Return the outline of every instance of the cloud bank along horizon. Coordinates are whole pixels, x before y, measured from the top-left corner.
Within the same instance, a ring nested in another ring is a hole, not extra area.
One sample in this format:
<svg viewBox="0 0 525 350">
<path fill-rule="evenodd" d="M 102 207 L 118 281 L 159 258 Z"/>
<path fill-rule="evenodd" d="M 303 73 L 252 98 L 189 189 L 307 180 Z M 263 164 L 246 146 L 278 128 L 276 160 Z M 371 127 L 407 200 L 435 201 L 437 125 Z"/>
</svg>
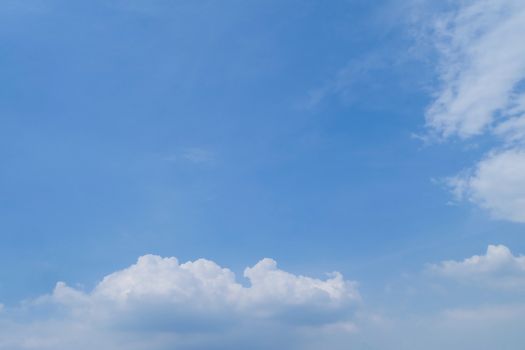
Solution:
<svg viewBox="0 0 525 350">
<path fill-rule="evenodd" d="M 353 317 L 354 310 L 361 302 L 356 282 L 345 280 L 339 272 L 330 273 L 326 279 L 318 279 L 289 273 L 278 268 L 274 260 L 266 258 L 244 270 L 247 286 L 238 281 L 232 271 L 204 258 L 180 264 L 176 258 L 164 258 L 154 255 L 143 255 L 135 264 L 106 276 L 89 292 L 67 286 L 65 282 L 58 282 L 52 293 L 27 301 L 20 306 L 5 308 L 1 316 L 0 347 L 13 349 L 37 347 L 41 349 L 65 348 L 71 346 L 86 349 L 96 346 L 107 350 L 114 346 L 129 346 L 133 349 L 144 349 L 153 345 L 149 342 L 142 344 L 136 340 L 142 336 L 155 339 L 153 343 L 162 346 L 223 348 L 227 343 L 234 347 L 247 345 L 245 337 L 256 338 L 256 342 L 270 346 L 273 337 L 281 337 L 296 347 L 301 338 L 297 333 L 352 332 L 355 328 Z M 225 342 L 217 346 L 214 341 Z M 34 319 L 33 314 L 41 315 Z"/>
<path fill-rule="evenodd" d="M 16 306 L 3 307 L 0 317 L 0 347 L 8 349 L 63 349 L 73 346 L 79 349 L 126 347 L 137 349 L 176 347 L 182 349 L 209 348 L 213 349 L 254 347 L 264 349 L 277 343 L 294 349 L 317 348 L 323 343 L 337 349 L 353 344 L 384 346 L 390 341 L 400 345 L 419 346 L 420 342 L 432 340 L 436 349 L 443 345 L 440 334 L 449 334 L 454 327 L 457 332 L 477 330 L 489 325 L 498 331 L 523 320 L 525 304 L 446 309 L 434 315 L 400 319 L 373 311 L 363 300 L 358 290 L 357 282 L 347 280 L 338 272 L 329 273 L 324 280 L 290 273 L 278 268 L 274 260 L 265 258 L 243 272 L 248 284 L 238 281 L 234 273 L 210 260 L 202 259 L 180 263 L 175 257 L 165 258 L 155 255 L 143 255 L 135 264 L 106 276 L 90 291 L 72 287 L 59 281 L 52 292 Z M 485 255 L 476 255 L 461 261 L 448 260 L 425 268 L 439 282 L 441 278 L 482 289 L 490 288 L 505 293 L 522 293 L 525 288 L 525 256 L 514 256 L 507 247 L 490 245 Z M 415 327 L 416 323 L 426 338 L 415 337 L 411 342 L 400 342 L 406 327 Z M 369 332 L 380 332 L 378 339 L 368 339 Z M 487 338 L 481 336 L 471 345 L 476 346 Z"/>
</svg>

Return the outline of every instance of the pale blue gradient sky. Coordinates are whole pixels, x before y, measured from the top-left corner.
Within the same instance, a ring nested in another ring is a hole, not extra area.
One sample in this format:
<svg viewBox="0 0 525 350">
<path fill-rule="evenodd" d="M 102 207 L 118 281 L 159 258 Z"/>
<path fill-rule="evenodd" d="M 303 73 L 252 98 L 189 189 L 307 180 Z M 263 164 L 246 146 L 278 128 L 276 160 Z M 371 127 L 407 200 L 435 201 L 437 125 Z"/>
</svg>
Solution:
<svg viewBox="0 0 525 350">
<path fill-rule="evenodd" d="M 50 292 L 58 280 L 91 288 L 106 274 L 128 266 L 145 253 L 179 257 L 183 261 L 206 257 L 242 275 L 242 269 L 264 257 L 274 257 L 285 270 L 321 277 L 325 271 L 337 270 L 358 283 L 365 302 L 394 310 L 405 307 L 420 313 L 436 304 L 454 307 L 469 301 L 462 297 L 410 302 L 412 294 L 390 289 L 423 272 L 426 264 L 483 254 L 489 244 L 505 244 L 516 254 L 525 252 L 523 224 L 495 219 L 469 202 L 455 203 L 443 180 L 474 164 L 498 143 L 489 134 L 466 140 L 425 142 L 414 135 L 426 135 L 425 113 L 438 87 L 438 55 L 426 37 L 423 16 L 438 16 L 443 9 L 404 1 L 300 1 L 296 0 L 234 1 L 2 1 L 0 5 L 0 158 L 0 302 L 9 305 Z M 499 295 L 488 298 L 498 301 L 517 298 Z"/>
</svg>

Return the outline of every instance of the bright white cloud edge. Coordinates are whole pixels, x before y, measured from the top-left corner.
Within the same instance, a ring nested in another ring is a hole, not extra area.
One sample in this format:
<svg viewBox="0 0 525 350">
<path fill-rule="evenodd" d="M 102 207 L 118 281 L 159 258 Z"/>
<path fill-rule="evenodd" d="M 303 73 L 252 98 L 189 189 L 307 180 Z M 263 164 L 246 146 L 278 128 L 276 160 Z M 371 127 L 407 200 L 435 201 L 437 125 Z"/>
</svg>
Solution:
<svg viewBox="0 0 525 350">
<path fill-rule="evenodd" d="M 458 200 L 465 199 L 488 211 L 494 218 L 525 223 L 525 149 L 508 149 L 497 152 L 492 152 L 479 162 L 475 167 L 447 180 L 447 182 Z"/>
<path fill-rule="evenodd" d="M 80 350 L 107 350 L 119 348 L 142 350 L 260 349 L 314 350 L 329 349 L 419 349 L 426 343 L 428 349 L 462 346 L 462 350 L 477 349 L 482 345 L 508 344 L 507 349 L 517 349 L 523 338 L 515 329 L 525 320 L 523 304 L 500 304 L 466 308 L 451 308 L 428 314 L 386 315 L 363 305 L 355 282 L 345 280 L 340 273 L 333 273 L 324 279 L 296 275 L 279 269 L 275 261 L 264 259 L 244 271 L 245 283 L 239 282 L 232 271 L 206 259 L 181 263 L 175 258 L 164 258 L 153 255 L 144 255 L 133 265 L 108 275 L 90 291 L 84 291 L 59 282 L 52 293 L 22 304 L 19 308 L 7 307 L 0 314 L 0 349 L 19 350 L 25 349 L 58 350 L 74 348 Z M 522 289 L 525 276 L 525 257 L 512 254 L 506 246 L 490 245 L 484 255 L 476 255 L 461 261 L 446 261 L 430 266 L 431 271 L 447 278 L 470 281 L 483 287 L 495 287 L 497 293 Z M 485 337 L 469 337 L 475 333 L 485 333 Z M 417 328 L 417 334 L 410 333 Z"/>
<path fill-rule="evenodd" d="M 434 27 L 436 47 L 441 58 L 439 73 L 441 87 L 436 93 L 436 98 L 429 108 L 426 115 L 428 125 L 446 137 L 456 135 L 465 138 L 481 134 L 498 123 L 501 134 L 507 128 L 500 124 L 511 123 L 518 126 L 517 119 L 523 120 L 525 111 L 523 102 L 525 90 L 519 86 L 525 78 L 525 45 L 521 34 L 525 29 L 525 2 L 517 0 L 471 0 L 458 2 L 456 10 L 440 17 L 436 22 Z"/>
<path fill-rule="evenodd" d="M 444 139 L 454 136 L 466 139 L 479 135 L 491 135 L 499 138 L 500 146 L 493 150 L 476 165 L 457 176 L 447 179 L 456 198 L 465 199 L 487 210 L 494 218 L 517 222 L 525 222 L 525 46 L 521 33 L 525 32 L 525 2 L 518 0 L 468 0 L 455 3 L 455 10 L 438 17 L 433 26 L 434 40 L 440 60 L 438 75 L 441 85 L 426 113 L 427 126 Z"/>
<path fill-rule="evenodd" d="M 509 291 L 525 291 L 525 256 L 521 255 L 514 255 L 509 248 L 503 245 L 488 245 L 485 255 L 475 255 L 460 261 L 450 260 L 435 264 L 429 266 L 429 270 L 444 277 L 452 279 L 462 283 L 480 285 L 486 288 L 506 290 Z"/>
<path fill-rule="evenodd" d="M 354 332 L 356 328 L 353 322 L 354 310 L 361 300 L 356 282 L 345 280 L 339 272 L 330 273 L 325 279 L 296 275 L 279 269 L 275 261 L 267 258 L 244 270 L 245 283 L 238 282 L 234 273 L 210 260 L 202 259 L 181 263 L 174 257 L 164 258 L 154 255 L 140 256 L 136 263 L 122 270 L 109 274 L 90 291 L 86 292 L 59 282 L 52 293 L 26 303 L 21 308 L 9 309 L 0 315 L 0 349 L 60 349 L 64 348 L 89 349 L 111 349 L 124 347 L 134 349 L 161 349 L 172 347 L 180 349 L 216 349 L 245 347 L 249 338 L 253 348 L 267 348 L 272 343 L 287 344 L 292 348 L 302 348 L 300 344 L 313 335 Z"/>
</svg>

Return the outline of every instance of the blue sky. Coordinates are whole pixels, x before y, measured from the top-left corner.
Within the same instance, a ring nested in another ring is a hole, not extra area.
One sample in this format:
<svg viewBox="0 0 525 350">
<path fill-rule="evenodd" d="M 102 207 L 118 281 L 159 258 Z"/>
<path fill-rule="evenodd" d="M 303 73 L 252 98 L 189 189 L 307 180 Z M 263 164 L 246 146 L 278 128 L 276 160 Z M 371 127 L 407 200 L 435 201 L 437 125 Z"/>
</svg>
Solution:
<svg viewBox="0 0 525 350">
<path fill-rule="evenodd" d="M 0 349 L 63 349 L 73 345 L 56 330 L 74 324 L 88 331 L 74 336 L 76 349 L 92 349 L 91 336 L 96 333 L 100 349 L 128 346 L 132 336 L 136 349 L 168 349 L 252 348 L 323 349 L 326 344 L 335 349 L 351 344 L 356 349 L 382 349 L 387 343 L 411 350 L 446 336 L 454 349 L 475 349 L 481 345 L 464 334 L 481 331 L 493 322 L 511 329 L 507 336 L 497 326 L 481 340 L 516 349 L 523 343 L 525 268 L 524 254 L 525 192 L 525 46 L 521 41 L 525 8 L 519 0 L 472 0 L 457 2 L 336 0 L 332 1 L 214 1 L 114 0 L 110 1 L 4 0 L 0 2 L 0 123 L 0 218 L 0 321 L 8 333 L 0 333 Z M 228 319 L 236 326 L 218 336 L 213 325 Z M 133 294 L 113 320 L 103 313 Z M 423 330 L 410 341 L 402 340 L 417 323 Z M 260 262 L 260 273 L 242 275 L 245 268 Z M 220 276 L 220 293 L 214 290 L 208 276 Z M 210 301 L 210 314 L 199 309 L 204 299 Z M 266 331 L 276 336 L 271 343 L 261 342 Z M 215 269 L 211 265 L 230 269 L 234 278 Z M 211 264 L 182 265 L 203 258 Z M 339 270 L 341 281 L 324 273 Z M 145 320 L 131 326 L 122 319 Z M 184 337 L 187 328 L 199 337 Z M 22 339 L 30 331 L 34 343 Z M 81 310 L 94 317 L 77 317 Z M 187 301 L 180 295 L 197 294 Z M 468 320 L 468 331 L 459 331 Z M 233 307 L 238 313 L 225 315 Z"/>
</svg>

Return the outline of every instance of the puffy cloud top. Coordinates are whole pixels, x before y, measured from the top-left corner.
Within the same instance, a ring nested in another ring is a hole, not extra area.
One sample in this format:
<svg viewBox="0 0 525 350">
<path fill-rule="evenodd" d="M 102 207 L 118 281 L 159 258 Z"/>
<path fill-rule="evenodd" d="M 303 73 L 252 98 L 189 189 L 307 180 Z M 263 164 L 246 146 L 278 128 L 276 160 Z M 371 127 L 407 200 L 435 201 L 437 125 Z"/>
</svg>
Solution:
<svg viewBox="0 0 525 350">
<path fill-rule="evenodd" d="M 525 288 L 525 256 L 514 256 L 508 247 L 501 245 L 489 245 L 485 255 L 475 255 L 462 261 L 444 261 L 439 264 L 430 266 L 431 270 L 443 276 L 465 282 L 472 282 L 481 283 L 492 288 L 507 289 L 521 289 Z"/>
<path fill-rule="evenodd" d="M 201 302 L 222 303 L 233 303 L 243 287 L 235 282 L 235 276 L 229 269 L 222 268 L 212 261 L 201 259 L 191 262 L 180 264 L 176 258 L 164 258 L 153 255 L 146 255 L 139 258 L 137 263 L 123 270 L 115 272 L 105 277 L 96 287 L 92 293 L 92 297 L 113 300 L 117 302 L 135 301 L 147 298 L 159 298 L 181 303 L 197 299 Z"/>
<path fill-rule="evenodd" d="M 239 282 L 232 271 L 206 259 L 181 263 L 174 257 L 165 258 L 154 255 L 143 255 L 135 264 L 106 276 L 90 291 L 83 291 L 59 282 L 52 293 L 23 306 L 29 314 L 40 316 L 25 323 L 15 322 L 11 310 L 0 319 L 0 349 L 57 349 L 74 348 L 84 350 L 95 348 L 103 350 L 117 348 L 142 349 L 224 349 L 226 343 L 230 349 L 244 348 L 265 349 L 275 343 L 286 344 L 288 348 L 304 348 L 299 344 L 313 334 L 323 335 L 330 330 L 353 330 L 354 309 L 360 299 L 355 282 L 345 280 L 340 273 L 331 273 L 325 280 L 297 275 L 281 270 L 273 259 L 264 259 L 244 271 L 246 283 Z M 30 333 L 32 337 L 23 336 Z"/>
<path fill-rule="evenodd" d="M 295 275 L 279 269 L 273 259 L 263 259 L 255 265 L 245 269 L 244 276 L 249 280 L 249 286 L 244 286 L 238 282 L 233 272 L 209 260 L 201 259 L 180 264 L 176 258 L 164 258 L 154 255 L 146 255 L 139 258 L 137 262 L 129 267 L 106 276 L 92 291 L 87 293 L 70 287 L 60 281 L 48 299 L 59 305 L 67 306 L 68 310 L 73 314 L 91 315 L 97 322 L 106 322 L 118 327 L 134 328 L 142 326 L 129 320 L 147 318 L 149 323 L 162 324 L 162 328 L 172 327 L 173 331 L 200 331 L 216 325 L 212 324 L 221 320 L 217 326 L 240 320 L 245 321 L 270 320 L 294 324 L 327 323 L 339 322 L 349 317 L 348 311 L 360 298 L 355 282 L 345 281 L 340 273 L 333 273 L 325 280 Z M 193 326 L 188 328 L 190 322 Z"/>
<path fill-rule="evenodd" d="M 485 209 L 489 211 L 493 217 L 500 219 L 505 219 L 517 222 L 525 222 L 525 150 L 521 149 L 511 149 L 491 154 L 479 162 L 475 169 L 464 174 L 449 179 L 449 183 L 458 198 L 465 198 Z"/>
<path fill-rule="evenodd" d="M 315 303 L 335 304 L 340 305 L 360 299 L 354 282 L 345 281 L 340 273 L 332 273 L 330 278 L 323 280 L 291 274 L 278 268 L 275 260 L 265 258 L 252 267 L 245 268 L 244 275 L 250 282 L 250 286 L 245 287 L 237 281 L 233 272 L 226 268 L 222 268 L 213 261 L 201 259 L 180 264 L 176 258 L 164 258 L 154 255 L 146 255 L 139 258 L 137 263 L 123 270 L 115 272 L 105 277 L 87 296 L 93 299 L 111 300 L 119 303 L 139 301 L 145 299 L 155 298 L 178 303 L 191 303 L 197 300 L 199 304 L 227 305 L 237 308 L 249 307 L 255 303 L 269 303 L 297 305 Z M 62 283 L 59 288 L 67 288 Z M 54 295 L 58 296 L 56 290 Z"/>
</svg>

